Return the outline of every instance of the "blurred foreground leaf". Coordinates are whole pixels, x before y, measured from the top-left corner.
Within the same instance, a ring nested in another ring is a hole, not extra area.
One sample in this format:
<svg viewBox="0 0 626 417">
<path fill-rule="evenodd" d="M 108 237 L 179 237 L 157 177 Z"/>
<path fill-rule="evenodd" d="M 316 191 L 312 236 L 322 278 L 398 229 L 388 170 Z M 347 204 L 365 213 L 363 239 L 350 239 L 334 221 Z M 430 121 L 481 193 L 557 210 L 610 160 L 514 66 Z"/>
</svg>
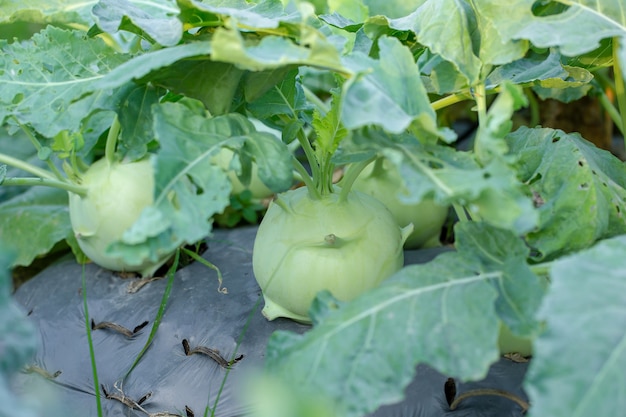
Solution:
<svg viewBox="0 0 626 417">
<path fill-rule="evenodd" d="M 599 243 L 591 249 L 557 261 L 551 269 L 551 285 L 540 311 L 539 316 L 546 321 L 546 331 L 535 341 L 534 352 L 525 384 L 531 403 L 530 416 L 621 416 L 626 408 L 626 397 L 623 390 L 626 385 L 626 266 L 626 236 L 619 236 Z"/>
</svg>

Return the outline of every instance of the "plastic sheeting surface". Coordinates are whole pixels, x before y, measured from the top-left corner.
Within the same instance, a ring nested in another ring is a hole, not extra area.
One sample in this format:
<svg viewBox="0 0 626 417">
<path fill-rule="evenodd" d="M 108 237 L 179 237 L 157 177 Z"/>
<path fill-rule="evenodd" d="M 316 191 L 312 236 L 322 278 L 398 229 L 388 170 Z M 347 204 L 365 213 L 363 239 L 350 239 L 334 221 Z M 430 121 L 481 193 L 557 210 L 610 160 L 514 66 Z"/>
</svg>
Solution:
<svg viewBox="0 0 626 417">
<path fill-rule="evenodd" d="M 203 415 L 206 406 L 212 407 L 227 371 L 214 360 L 203 354 L 184 355 L 183 340 L 188 340 L 190 348 L 203 346 L 218 350 L 228 360 L 234 355 L 237 343 L 242 340 L 236 354 L 244 357 L 230 369 L 215 414 L 221 417 L 244 416 L 250 411 L 250 405 L 246 403 L 244 384 L 251 371 L 262 367 L 266 344 L 271 333 L 277 330 L 306 331 L 309 327 L 284 319 L 269 322 L 261 315 L 262 295 L 252 273 L 252 249 L 256 228 L 249 227 L 230 230 L 217 230 L 208 241 L 209 249 L 202 255 L 221 269 L 228 294 L 219 293 L 216 272 L 197 262 L 177 271 L 166 310 L 153 343 L 137 366 L 124 381 L 120 383 L 147 340 L 167 283 L 166 279 L 151 282 L 135 293 L 128 293 L 128 285 L 134 281 L 92 265 L 85 266 L 89 314 L 95 323 L 112 322 L 131 330 L 148 320 L 147 325 L 130 337 L 109 329 L 92 330 L 99 382 L 115 398 L 102 400 L 105 416 L 146 416 L 143 411 L 131 408 L 120 399 L 126 397 L 136 401 L 149 394 L 140 406 L 150 413 L 170 413 L 186 416 L 189 409 L 196 416 Z M 96 416 L 96 402 L 84 318 L 83 299 L 81 290 L 83 268 L 70 259 L 52 266 L 19 288 L 14 297 L 27 310 L 40 331 L 41 345 L 31 368 L 56 376 L 50 380 L 58 389 L 58 397 L 71 415 L 85 417 Z M 506 399 L 495 397 L 477 397 L 466 400 L 453 412 L 448 409 L 443 390 L 446 377 L 425 366 L 418 366 L 416 379 L 406 390 L 407 398 L 403 403 L 380 408 L 373 416 L 521 416 L 520 407 Z M 469 384 L 459 384 L 457 390 L 459 394 L 472 388 L 485 387 L 504 389 L 525 398 L 520 386 L 527 365 L 503 359 L 494 365 L 486 380 Z M 440 253 L 441 249 L 406 252 L 406 263 L 426 262 Z M 26 390 L 35 379 L 40 379 L 37 372 L 22 374 L 18 381 L 18 389 Z"/>
</svg>

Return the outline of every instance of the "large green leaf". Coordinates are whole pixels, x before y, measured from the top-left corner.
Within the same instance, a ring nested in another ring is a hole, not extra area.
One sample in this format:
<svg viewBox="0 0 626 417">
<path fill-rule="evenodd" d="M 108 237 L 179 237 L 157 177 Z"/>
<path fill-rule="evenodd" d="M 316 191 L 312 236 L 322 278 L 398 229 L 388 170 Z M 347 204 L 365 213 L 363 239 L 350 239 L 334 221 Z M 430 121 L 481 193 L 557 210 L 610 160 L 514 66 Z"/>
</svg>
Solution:
<svg viewBox="0 0 626 417">
<path fill-rule="evenodd" d="M 45 136 L 52 137 L 63 130 L 77 131 L 80 126 L 81 121 L 91 113 L 100 109 L 116 109 L 123 89 L 111 89 L 95 91 L 94 83 L 128 58 L 123 54 L 118 54 L 100 39 L 87 37 L 84 32 L 64 30 L 49 26 L 47 29 L 33 36 L 32 40 L 21 43 L 10 43 L 0 41 L 1 52 L 0 57 L 0 122 L 11 114 L 22 123 L 29 124 Z"/>
<path fill-rule="evenodd" d="M 626 384 L 626 312 L 624 299 L 626 292 L 626 236 L 622 235 L 599 243 L 591 249 L 557 261 L 551 268 L 551 284 L 539 314 L 546 323 L 546 330 L 534 343 L 534 353 L 525 383 L 531 404 L 530 416 L 558 416 L 578 417 L 595 415 L 602 416 L 613 416 L 622 415 L 626 406 L 626 399 L 623 388 Z"/>
<path fill-rule="evenodd" d="M 505 282 L 521 279 L 506 264 L 526 269 L 521 241 L 513 235 L 482 225 L 474 225 L 468 228 L 459 227 L 456 232 L 459 239 L 458 252 L 444 254 L 427 264 L 406 267 L 375 289 L 348 303 L 342 303 L 324 311 L 322 317 L 314 317 L 316 325 L 303 336 L 279 332 L 272 336 L 268 346 L 266 368 L 269 372 L 277 374 L 290 384 L 335 400 L 341 415 L 356 416 L 371 412 L 381 405 L 401 401 L 403 390 L 413 377 L 416 363 L 427 363 L 443 373 L 465 380 L 483 378 L 489 367 L 499 356 L 497 344 L 499 321 L 495 306 L 499 303 L 509 304 L 509 299 L 498 294 Z M 525 285 L 517 285 L 515 297 L 521 302 L 529 300 L 539 284 L 529 271 L 522 279 Z M 529 285 L 527 278 L 534 279 L 536 286 Z M 311 309 L 314 316 L 319 309 Z M 507 251 L 514 255 L 508 258 Z"/>
<path fill-rule="evenodd" d="M 34 187 L 0 204 L 0 245 L 13 248 L 17 255 L 10 266 L 22 265 L 27 266 L 38 256 L 48 253 L 56 243 L 63 240 L 72 233 L 67 200 L 67 192 L 46 187 Z"/>
<path fill-rule="evenodd" d="M 520 158 L 520 176 L 528 185 L 533 194 L 535 203 L 538 208 L 540 219 L 537 229 L 527 235 L 528 242 L 534 250 L 534 258 L 538 260 L 552 258 L 569 252 L 586 248 L 598 239 L 626 233 L 626 165 L 608 152 L 597 148 L 577 134 L 567 134 L 559 130 L 521 128 L 507 137 L 511 152 Z"/>
<path fill-rule="evenodd" d="M 504 39 L 527 39 L 537 46 L 544 47 L 558 46 L 564 55 L 575 56 L 584 54 L 599 48 L 602 40 L 615 37 L 620 39 L 620 47 L 618 55 L 623 68 L 623 77 L 626 77 L 626 19 L 626 6 L 623 0 L 558 0 L 563 4 L 568 6 L 563 12 L 544 16 L 537 16 L 532 12 L 536 2 L 532 0 L 484 0 L 493 8 L 495 17 L 500 13 L 501 19 L 494 19 L 494 23 Z"/>
<path fill-rule="evenodd" d="M 463 0 L 428 0 L 421 4 L 412 14 L 397 19 L 375 18 L 366 23 L 365 29 L 372 37 L 381 30 L 375 26 L 387 25 L 392 29 L 398 31 L 411 31 L 415 33 L 418 42 L 427 47 L 433 52 L 454 65 L 465 78 L 469 85 L 475 84 L 479 79 L 482 64 L 475 51 L 472 36 L 475 32 L 474 27 L 475 16 L 469 4 Z M 454 38 L 454 42 L 449 41 Z"/>
<path fill-rule="evenodd" d="M 397 39 L 390 37 L 383 37 L 378 40 L 379 50 L 379 60 L 374 60 L 358 52 L 347 56 L 344 61 L 347 68 L 358 75 L 344 84 L 341 115 L 343 122 L 347 128 L 352 129 L 369 125 L 377 125 L 392 133 L 400 133 L 412 126 L 432 137 L 448 137 L 447 133 L 439 130 L 436 124 L 436 114 L 432 108 L 424 86 L 421 80 L 418 68 L 409 49 L 401 44 Z"/>
<path fill-rule="evenodd" d="M 183 24 L 178 18 L 179 10 L 174 0 L 152 0 L 144 1 L 122 0 L 100 0 L 93 8 L 93 14 L 97 19 L 96 23 L 103 31 L 113 34 L 121 30 L 136 33 L 143 37 L 154 41 L 164 46 L 172 46 L 177 44 L 183 36 Z"/>
<path fill-rule="evenodd" d="M 228 63 L 211 61 L 207 59 L 197 60 L 181 60 L 149 76 L 152 82 L 165 87 L 176 93 L 200 100 L 213 115 L 221 115 L 229 112 L 236 92 L 239 87 L 241 79 L 245 72 L 232 64 Z"/>
</svg>

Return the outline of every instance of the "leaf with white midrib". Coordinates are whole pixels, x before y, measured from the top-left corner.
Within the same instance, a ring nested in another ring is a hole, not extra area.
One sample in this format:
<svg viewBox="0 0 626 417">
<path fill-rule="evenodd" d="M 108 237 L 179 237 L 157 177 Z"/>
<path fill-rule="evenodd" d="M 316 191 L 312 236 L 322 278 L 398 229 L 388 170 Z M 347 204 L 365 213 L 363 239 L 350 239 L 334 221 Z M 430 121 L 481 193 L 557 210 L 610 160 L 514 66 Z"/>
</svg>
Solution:
<svg viewBox="0 0 626 417">
<path fill-rule="evenodd" d="M 445 374 L 467 380 L 482 378 L 498 356 L 497 338 L 501 320 L 505 317 L 520 329 L 533 333 L 532 325 L 538 326 L 533 319 L 543 291 L 537 277 L 529 271 L 525 274 L 527 249 L 522 241 L 512 232 L 494 228 L 484 223 L 462 222 L 455 229 L 458 251 L 442 254 L 430 263 L 405 267 L 378 287 L 350 302 L 337 305 L 326 295 L 317 299 L 310 313 L 316 325 L 307 334 L 299 335 L 279 332 L 272 336 L 268 348 L 266 365 L 268 372 L 275 372 L 289 384 L 301 387 L 307 392 L 333 399 L 344 416 L 357 416 L 370 412 L 382 405 L 400 401 L 404 389 L 412 380 L 416 363 L 425 363 Z"/>
<path fill-rule="evenodd" d="M 268 347 L 267 368 L 272 372 L 277 372 L 291 384 L 298 384 L 335 399 L 346 416 L 357 416 L 374 410 L 383 404 L 400 401 L 404 387 L 411 381 L 416 363 L 428 363 L 444 373 L 467 379 L 477 379 L 484 376 L 489 366 L 498 356 L 496 345 L 498 322 L 494 309 L 495 291 L 488 281 L 501 278 L 501 272 L 475 273 L 465 268 L 459 253 L 444 254 L 428 265 L 407 267 L 382 285 L 331 314 L 304 336 L 289 336 L 280 333 L 272 337 Z M 468 322 L 469 312 L 481 310 L 480 318 Z"/>
<path fill-rule="evenodd" d="M 96 91 L 95 83 L 116 67 L 129 58 L 125 55 L 117 53 L 99 38 L 88 38 L 84 32 L 64 30 L 50 26 L 29 40 L 21 43 L 17 42 L 9 44 L 5 41 L 0 41 L 1 52 L 0 61 L 0 121 L 11 114 L 22 123 L 31 125 L 44 136 L 52 137 L 62 130 L 75 131 L 80 127 L 82 120 L 94 111 L 115 109 L 119 99 L 117 90 Z"/>
</svg>

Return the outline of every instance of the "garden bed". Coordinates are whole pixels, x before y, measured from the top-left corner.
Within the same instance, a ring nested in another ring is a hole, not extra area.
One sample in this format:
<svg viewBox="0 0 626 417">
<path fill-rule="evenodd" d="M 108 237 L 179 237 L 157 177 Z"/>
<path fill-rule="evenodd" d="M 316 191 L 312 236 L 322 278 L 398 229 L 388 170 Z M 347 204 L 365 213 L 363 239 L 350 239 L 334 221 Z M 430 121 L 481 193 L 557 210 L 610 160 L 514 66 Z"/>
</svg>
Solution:
<svg viewBox="0 0 626 417">
<path fill-rule="evenodd" d="M 41 380 L 43 374 L 54 393 L 55 400 L 67 416 L 91 417 L 98 415 L 85 324 L 81 277 L 85 275 L 89 317 L 93 320 L 92 333 L 104 415 L 146 416 L 142 410 L 130 408 L 135 400 L 149 413 L 163 412 L 202 415 L 206 406 L 212 409 L 217 404 L 214 415 L 223 417 L 246 416 L 251 410 L 248 380 L 262 369 L 268 339 L 277 329 L 305 333 L 311 327 L 285 319 L 267 320 L 261 315 L 262 295 L 252 273 L 252 245 L 257 227 L 243 227 L 231 230 L 217 230 L 208 241 L 208 250 L 202 255 L 221 269 L 226 293 L 218 290 L 217 273 L 196 262 L 181 269 L 176 273 L 167 307 L 155 338 L 138 365 L 124 378 L 147 341 L 168 279 L 149 282 L 134 293 L 128 293 L 139 278 L 126 278 L 92 264 L 83 267 L 71 259 L 60 260 L 20 287 L 15 296 L 38 329 L 40 349 L 16 382 L 20 392 L 28 393 L 35 380 Z M 444 390 L 447 377 L 426 366 L 418 366 L 414 382 L 407 388 L 405 401 L 382 408 L 372 416 L 441 416 L 450 414 Z M 485 380 L 457 385 L 458 395 L 479 388 L 504 390 L 525 399 L 521 386 L 527 363 L 503 358 L 495 363 Z M 509 399 L 487 395 L 463 400 L 455 415 L 470 416 L 511 416 L 522 415 L 520 406 Z M 406 251 L 406 264 L 427 262 L 447 248 Z M 235 361 L 228 367 L 203 352 L 202 347 L 218 350 L 225 361 Z M 185 355 L 184 340 L 199 353 Z M 120 329 L 106 322 L 125 327 Z"/>
</svg>

